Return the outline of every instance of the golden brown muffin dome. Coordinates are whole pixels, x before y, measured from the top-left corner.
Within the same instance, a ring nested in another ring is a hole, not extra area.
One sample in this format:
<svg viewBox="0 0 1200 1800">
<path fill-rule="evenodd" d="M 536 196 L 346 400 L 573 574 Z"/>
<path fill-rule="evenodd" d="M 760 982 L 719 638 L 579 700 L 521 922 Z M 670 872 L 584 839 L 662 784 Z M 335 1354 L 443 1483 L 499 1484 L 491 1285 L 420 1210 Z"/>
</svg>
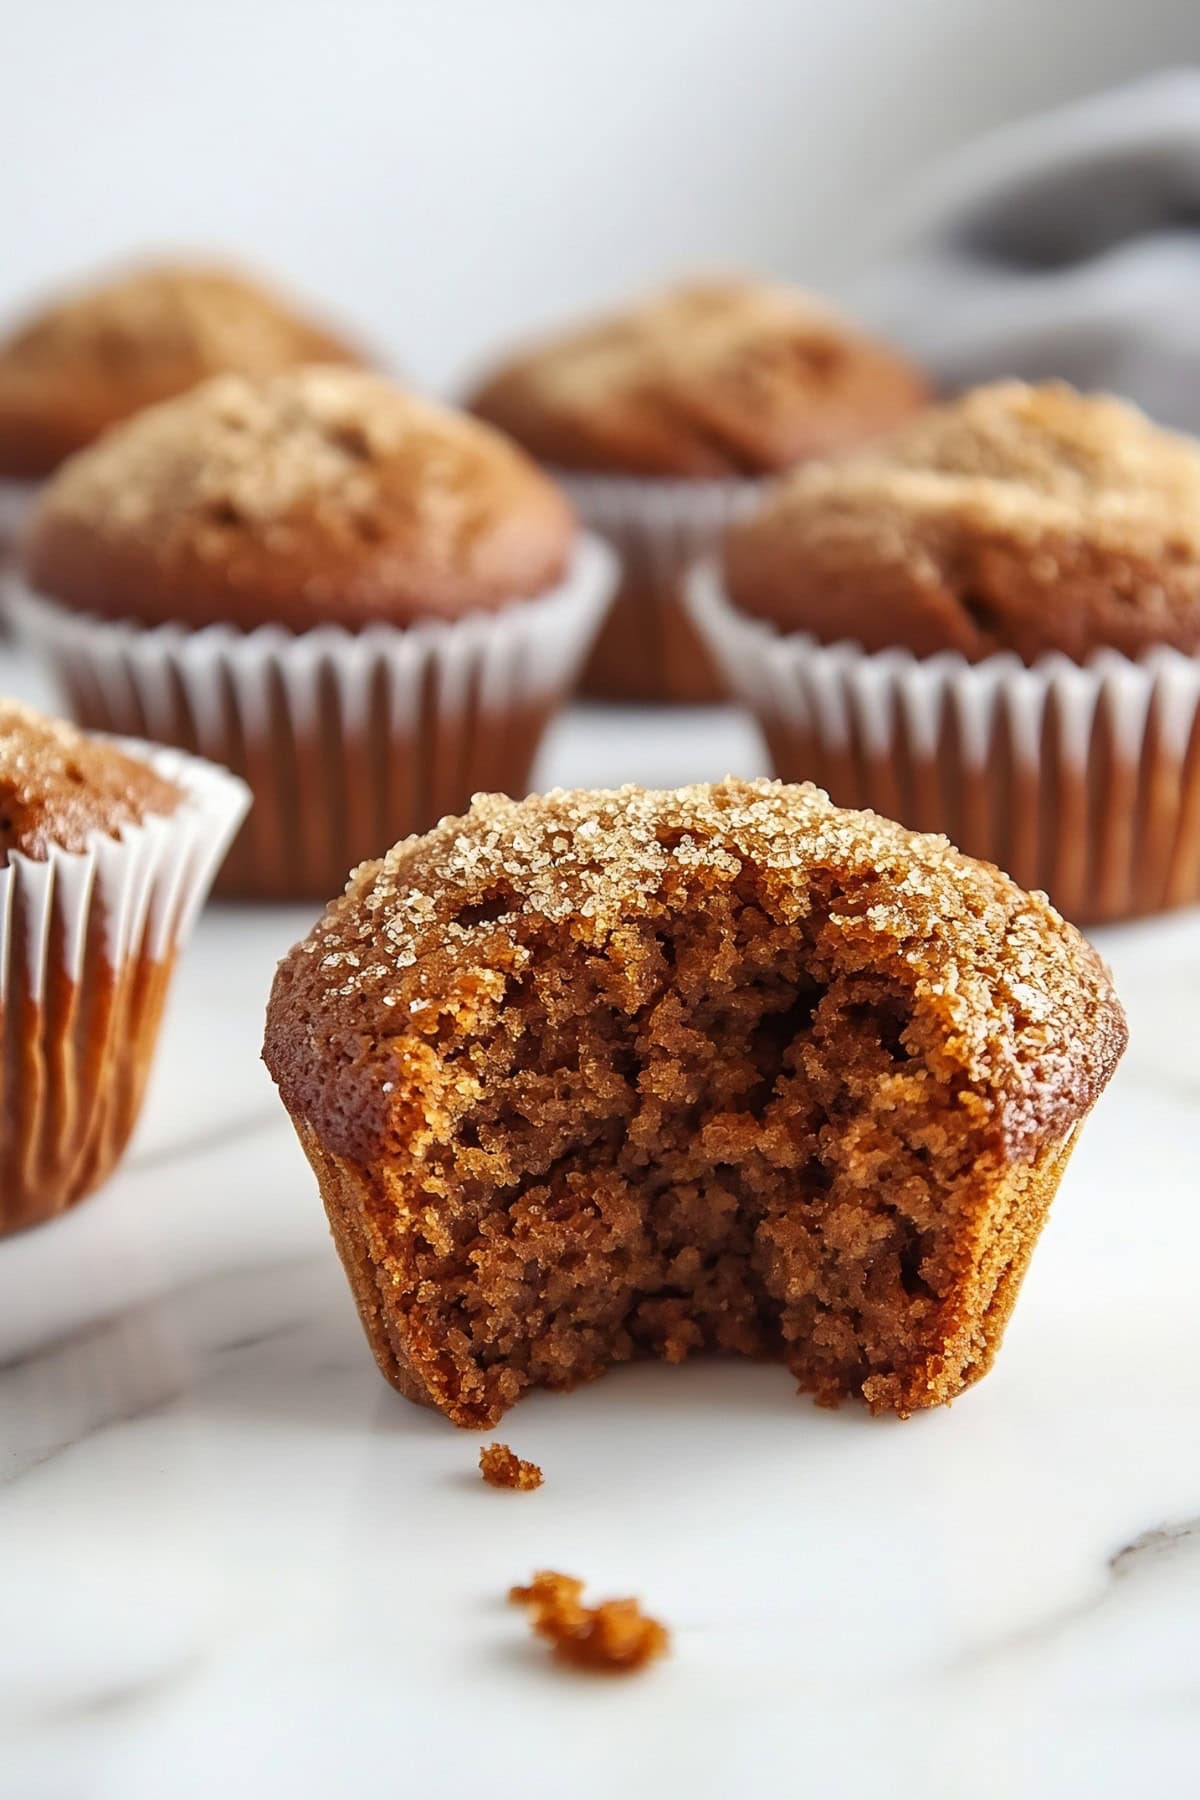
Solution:
<svg viewBox="0 0 1200 1800">
<path fill-rule="evenodd" d="M 564 496 L 515 445 L 477 420 L 410 395 L 383 377 L 357 368 L 322 366 L 285 372 L 261 382 L 226 375 L 143 413 L 64 465 L 40 498 L 26 544 L 27 574 L 36 589 L 68 604 L 100 615 L 195 625 L 218 621 L 246 629 L 273 622 L 298 631 L 324 622 L 358 628 L 493 608 L 547 591 L 565 571 L 574 541 L 574 520 Z"/>
<path fill-rule="evenodd" d="M 354 348 L 280 294 L 234 269 L 214 264 L 173 262 L 137 266 L 63 296 L 40 309 L 0 342 L 0 475 L 36 479 L 50 473 L 66 456 L 91 443 L 107 427 L 150 405 L 185 391 L 217 373 L 236 372 L 258 379 L 300 364 L 362 361 Z"/>
<path fill-rule="evenodd" d="M 117 745 L 87 734 L 65 722 L 49 719 L 17 701 L 0 698 L 0 867 L 6 866 L 13 852 L 43 862 L 54 847 L 73 853 L 83 851 L 92 832 L 118 837 L 123 826 L 139 824 L 149 816 L 170 815 L 184 799 L 179 787 L 158 775 L 149 764 L 125 753 Z"/>
<path fill-rule="evenodd" d="M 737 606 L 788 631 L 807 632 L 823 641 L 852 640 L 870 652 L 900 647 L 921 656 L 954 649 L 973 661 L 1004 650 L 1030 664 L 1053 650 L 1080 662 L 1106 646 L 1132 656 L 1161 643 L 1190 653 L 1200 649 L 1200 443 L 1157 427 L 1138 410 L 1112 397 L 1083 395 L 1063 384 L 1030 385 L 1012 381 L 984 386 L 911 422 L 882 444 L 832 464 L 803 469 L 778 484 L 754 513 L 730 527 L 724 549 L 726 587 Z"/>
<path fill-rule="evenodd" d="M 1073 1137 L 1124 1048 L 1125 1020 L 1099 958 L 1041 896 L 1025 894 L 996 869 L 872 814 L 842 812 L 815 788 L 733 781 L 672 791 L 557 792 L 519 802 L 493 795 L 361 869 L 275 976 L 264 1054 L 315 1170 L 369 1339 L 387 1378 L 460 1424 L 489 1425 L 530 1385 L 568 1386 L 634 1356 L 720 1351 L 773 1356 L 822 1399 L 853 1393 L 901 1413 L 949 1398 L 987 1369 Z"/>
<path fill-rule="evenodd" d="M 683 285 L 521 353 L 485 379 L 470 401 L 473 410 L 506 430 L 542 461 L 565 468 L 600 472 L 687 477 L 756 476 L 846 449 L 893 427 L 926 402 L 925 379 L 900 352 L 872 339 L 812 297 L 781 285 L 729 279 Z"/>
</svg>

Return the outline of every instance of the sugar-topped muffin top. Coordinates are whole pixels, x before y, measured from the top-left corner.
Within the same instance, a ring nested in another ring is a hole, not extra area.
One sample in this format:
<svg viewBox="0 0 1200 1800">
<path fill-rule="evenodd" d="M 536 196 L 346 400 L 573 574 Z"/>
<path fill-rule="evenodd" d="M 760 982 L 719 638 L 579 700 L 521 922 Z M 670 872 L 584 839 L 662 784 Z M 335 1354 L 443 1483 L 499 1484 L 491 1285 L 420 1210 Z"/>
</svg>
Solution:
<svg viewBox="0 0 1200 1800">
<path fill-rule="evenodd" d="M 811 929 L 833 963 L 886 974 L 913 996 L 937 1040 L 925 1053 L 969 1090 L 982 1133 L 1007 1155 L 1030 1156 L 1071 1128 L 1095 1101 L 1125 1044 L 1125 1020 L 1101 959 L 1042 895 L 1025 893 L 997 869 L 959 854 L 943 837 L 917 834 L 869 812 L 842 811 L 813 786 L 731 780 L 673 790 L 558 791 L 517 802 L 500 795 L 477 795 L 469 813 L 396 845 L 382 860 L 364 865 L 279 969 L 269 1011 L 265 1055 L 290 1110 L 312 1122 L 335 1152 L 362 1156 L 387 1129 L 397 1046 L 421 1043 L 438 1055 L 485 1005 L 495 1010 L 536 959 L 617 947 L 629 919 L 706 906 L 706 896 L 753 878 L 758 903 L 775 918 Z"/>
<path fill-rule="evenodd" d="M 153 621 L 224 622 L 245 628 L 275 622 L 297 630 L 326 622 L 359 627 L 494 607 L 547 590 L 562 576 L 570 557 L 575 525 L 566 499 L 514 444 L 475 419 L 413 396 L 378 374 L 344 367 L 314 366 L 258 381 L 222 376 L 127 422 L 61 468 L 37 507 L 27 543 L 27 569 L 35 587 L 89 611 Z"/>
<path fill-rule="evenodd" d="M 727 587 L 736 605 L 785 629 L 810 633 L 824 642 L 851 639 L 870 651 L 904 647 L 921 656 L 954 649 L 973 660 L 1008 650 L 1030 664 L 1051 650 L 1083 662 L 1097 648 L 1110 647 L 1134 656 L 1156 643 L 1191 652 L 1200 648 L 1200 443 L 1157 426 L 1136 408 L 1108 396 L 1083 396 L 1065 384 L 1008 381 L 980 387 L 917 418 L 876 446 L 840 460 L 799 471 L 772 488 L 757 511 L 730 527 L 723 552 Z"/>
<path fill-rule="evenodd" d="M 472 409 L 508 431 L 544 462 L 582 470 L 689 477 L 757 476 L 856 445 L 908 417 L 926 399 L 925 381 L 901 353 L 870 338 L 815 298 L 781 284 L 732 279 L 684 284 L 526 350 L 488 376 L 472 397 Z"/>
<path fill-rule="evenodd" d="M 184 799 L 181 790 L 151 767 L 108 742 L 90 736 L 65 722 L 49 719 L 17 701 L 0 698 L 0 868 L 15 851 L 35 860 L 46 860 L 52 848 L 81 852 L 94 831 L 116 837 L 123 825 L 138 824 L 151 815 L 170 815 Z"/>
<path fill-rule="evenodd" d="M 0 341 L 0 475 L 40 478 L 114 422 L 226 370 L 261 378 L 300 363 L 360 360 L 355 351 L 321 324 L 297 310 L 289 299 L 231 268 L 211 263 L 140 264 L 49 302 Z"/>
</svg>

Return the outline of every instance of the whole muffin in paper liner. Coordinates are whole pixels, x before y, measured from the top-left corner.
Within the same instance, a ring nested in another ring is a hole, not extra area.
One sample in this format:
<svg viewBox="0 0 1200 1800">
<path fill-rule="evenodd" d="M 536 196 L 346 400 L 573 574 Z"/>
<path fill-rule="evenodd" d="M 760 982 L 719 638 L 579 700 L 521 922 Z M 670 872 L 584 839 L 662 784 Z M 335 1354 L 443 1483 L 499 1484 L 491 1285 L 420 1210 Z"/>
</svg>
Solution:
<svg viewBox="0 0 1200 1800">
<path fill-rule="evenodd" d="M 6 700 L 0 712 L 0 1233 L 39 1223 L 66 1210 L 107 1178 L 117 1162 L 137 1119 L 174 963 L 247 802 L 243 785 L 223 772 L 175 752 L 96 739 Z"/>
<path fill-rule="evenodd" d="M 809 459 L 850 449 L 907 419 L 929 397 L 923 376 L 902 353 L 868 335 L 815 297 L 778 283 L 729 278 L 685 283 L 529 346 L 484 378 L 470 404 L 560 474 L 585 523 L 608 536 L 622 556 L 623 582 L 584 676 L 588 691 L 620 698 L 700 701 L 720 698 L 725 689 L 680 600 L 680 581 L 691 558 L 713 547 L 727 521 L 752 502 L 764 477 Z"/>
<path fill-rule="evenodd" d="M 974 391 L 921 417 L 871 450 L 789 475 L 726 532 L 719 559 L 693 573 L 689 606 L 735 692 L 758 716 L 781 776 L 818 780 L 842 804 L 869 805 L 921 830 L 943 830 L 972 853 L 995 862 L 1081 923 L 1131 916 L 1200 899 L 1200 444 L 1161 429 L 1119 400 L 1008 381 Z"/>
<path fill-rule="evenodd" d="M 49 659 L 84 722 L 163 739 L 225 762 L 249 782 L 257 804 L 225 871 L 226 891 L 278 899 L 325 894 L 402 831 L 427 827 L 485 785 L 524 792 L 544 726 L 570 690 L 611 588 L 611 553 L 579 533 L 567 499 L 515 445 L 479 422 L 423 400 L 366 371 L 316 366 L 257 383 L 227 376 L 141 415 L 62 468 L 39 503 L 26 544 L 26 589 L 12 600 L 16 624 Z"/>
</svg>

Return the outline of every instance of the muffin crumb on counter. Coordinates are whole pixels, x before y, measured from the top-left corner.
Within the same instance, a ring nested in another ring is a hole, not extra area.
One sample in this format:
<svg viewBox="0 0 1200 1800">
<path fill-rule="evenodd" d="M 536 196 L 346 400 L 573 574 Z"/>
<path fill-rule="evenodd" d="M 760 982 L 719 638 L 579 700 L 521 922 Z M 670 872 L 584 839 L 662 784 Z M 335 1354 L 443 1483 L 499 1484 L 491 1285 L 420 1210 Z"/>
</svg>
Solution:
<svg viewBox="0 0 1200 1800">
<path fill-rule="evenodd" d="M 532 1491 L 543 1485 L 544 1478 L 542 1470 L 536 1463 L 518 1457 L 507 1444 L 496 1442 L 483 1447 L 479 1454 L 479 1468 L 484 1481 L 490 1486 L 520 1491 Z"/>
<path fill-rule="evenodd" d="M 551 1643 L 553 1656 L 575 1667 L 598 1672 L 624 1673 L 639 1669 L 667 1653 L 671 1642 L 668 1630 L 660 1621 L 644 1613 L 637 1598 L 611 1599 L 590 1607 L 582 1603 L 583 1581 L 552 1570 L 537 1571 L 529 1585 L 510 1588 L 509 1602 L 528 1608 L 532 1629 Z"/>
</svg>

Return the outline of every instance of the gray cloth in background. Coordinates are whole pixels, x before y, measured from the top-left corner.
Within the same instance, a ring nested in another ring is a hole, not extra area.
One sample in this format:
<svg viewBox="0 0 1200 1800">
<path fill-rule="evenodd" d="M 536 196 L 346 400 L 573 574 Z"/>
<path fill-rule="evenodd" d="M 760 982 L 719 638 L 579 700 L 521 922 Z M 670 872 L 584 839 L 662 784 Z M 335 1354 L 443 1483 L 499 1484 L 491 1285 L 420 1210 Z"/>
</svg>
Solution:
<svg viewBox="0 0 1200 1800">
<path fill-rule="evenodd" d="M 945 388 L 1001 376 L 1062 377 L 1085 389 L 1109 389 L 1133 399 L 1162 422 L 1200 432 L 1200 71 L 1180 69 L 1015 124 L 960 152 L 917 196 L 895 235 L 895 253 L 864 278 L 851 296 L 861 317 L 912 349 Z"/>
</svg>

